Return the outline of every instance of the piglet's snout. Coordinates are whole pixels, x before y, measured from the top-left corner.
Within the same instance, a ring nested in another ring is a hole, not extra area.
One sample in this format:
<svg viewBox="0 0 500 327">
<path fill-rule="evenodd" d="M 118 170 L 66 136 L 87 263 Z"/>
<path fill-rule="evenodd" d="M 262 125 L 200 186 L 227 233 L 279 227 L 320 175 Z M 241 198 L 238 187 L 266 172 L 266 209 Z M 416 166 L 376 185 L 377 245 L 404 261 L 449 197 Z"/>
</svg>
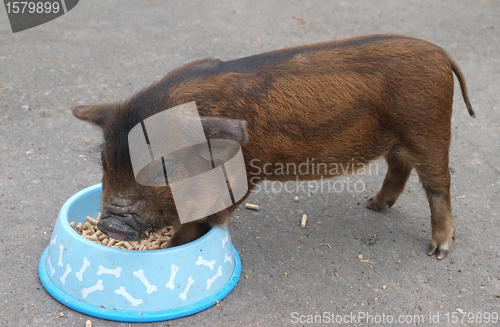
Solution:
<svg viewBox="0 0 500 327">
<path fill-rule="evenodd" d="M 103 208 L 103 215 L 100 221 L 97 225 L 100 231 L 109 236 L 116 239 L 126 241 L 132 241 L 138 238 L 143 233 L 146 228 L 140 220 L 140 215 L 137 215 L 137 210 L 144 206 L 143 201 L 136 201 L 134 204 L 131 200 L 127 199 L 111 197 L 109 200 L 109 205 Z"/>
<path fill-rule="evenodd" d="M 99 230 L 110 237 L 123 241 L 132 241 L 138 238 L 139 233 L 121 219 L 122 217 L 110 215 L 106 215 L 101 219 L 97 225 Z"/>
</svg>

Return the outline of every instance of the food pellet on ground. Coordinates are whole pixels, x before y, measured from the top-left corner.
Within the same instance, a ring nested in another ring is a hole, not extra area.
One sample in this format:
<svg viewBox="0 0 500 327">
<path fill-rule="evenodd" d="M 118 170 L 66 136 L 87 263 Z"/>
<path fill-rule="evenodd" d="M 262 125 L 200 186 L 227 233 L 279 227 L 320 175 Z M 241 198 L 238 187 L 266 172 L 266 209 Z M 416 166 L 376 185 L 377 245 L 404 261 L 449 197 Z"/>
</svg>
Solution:
<svg viewBox="0 0 500 327">
<path fill-rule="evenodd" d="M 170 233 L 172 229 L 172 226 L 167 226 L 153 233 L 147 234 L 147 237 L 139 241 L 133 241 L 129 242 L 116 240 L 106 235 L 99 230 L 96 225 L 100 221 L 101 213 L 99 213 L 96 219 L 89 216 L 86 217 L 86 221 L 82 224 L 80 221 L 77 225 L 75 222 L 70 222 L 70 226 L 79 234 L 87 239 L 99 244 L 111 247 L 130 250 L 148 250 L 165 249 L 171 237 Z"/>
<path fill-rule="evenodd" d="M 305 228 L 306 227 L 307 215 L 305 214 L 303 214 L 302 217 L 300 225 L 301 225 L 301 228 Z"/>
<path fill-rule="evenodd" d="M 245 204 L 245 208 L 246 208 L 254 210 L 259 210 L 259 206 L 255 204 L 247 203 Z"/>
</svg>

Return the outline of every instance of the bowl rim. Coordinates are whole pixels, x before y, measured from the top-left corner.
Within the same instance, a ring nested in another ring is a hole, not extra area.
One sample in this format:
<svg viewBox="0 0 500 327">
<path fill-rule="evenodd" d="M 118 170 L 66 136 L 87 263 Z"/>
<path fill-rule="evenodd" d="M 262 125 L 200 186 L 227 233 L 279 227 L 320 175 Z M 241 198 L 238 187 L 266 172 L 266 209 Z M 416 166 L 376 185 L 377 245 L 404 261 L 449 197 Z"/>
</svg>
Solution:
<svg viewBox="0 0 500 327">
<path fill-rule="evenodd" d="M 87 239 L 75 231 L 70 225 L 68 212 L 78 199 L 85 194 L 95 192 L 102 192 L 102 183 L 98 183 L 85 188 L 72 195 L 63 205 L 60 211 L 58 218 L 61 217 L 62 227 L 65 232 L 71 234 L 69 235 L 77 236 L 79 241 L 87 242 L 86 245 L 96 248 L 93 250 L 104 250 L 119 253 L 126 251 L 132 254 L 137 252 L 137 250 L 120 249 L 102 245 Z M 173 254 L 180 251 L 186 251 L 191 247 L 195 247 L 207 238 L 212 237 L 212 234 L 216 232 L 216 228 L 221 228 L 216 225 L 210 229 L 207 233 L 194 241 L 171 248 L 162 249 L 147 251 L 141 251 L 141 256 L 149 256 L 161 254 Z"/>
</svg>

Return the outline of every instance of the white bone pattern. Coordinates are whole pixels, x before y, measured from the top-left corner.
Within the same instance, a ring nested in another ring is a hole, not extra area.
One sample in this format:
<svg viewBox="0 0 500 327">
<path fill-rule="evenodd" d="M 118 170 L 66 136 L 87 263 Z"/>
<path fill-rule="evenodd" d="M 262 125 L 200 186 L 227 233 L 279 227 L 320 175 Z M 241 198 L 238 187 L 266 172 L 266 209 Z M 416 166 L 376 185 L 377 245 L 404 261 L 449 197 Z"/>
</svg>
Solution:
<svg viewBox="0 0 500 327">
<path fill-rule="evenodd" d="M 185 289 L 179 296 L 183 301 L 186 300 L 186 296 L 191 286 L 194 282 L 194 279 L 190 276 L 189 275 L 188 282 L 188 283 Z"/>
<path fill-rule="evenodd" d="M 215 262 L 215 260 L 209 261 L 206 260 L 201 257 L 203 256 L 199 256 L 198 259 L 195 264 L 198 265 L 204 265 L 210 268 L 210 270 L 213 270 Z"/>
<path fill-rule="evenodd" d="M 180 268 L 174 265 L 176 264 L 172 264 L 171 267 L 171 273 L 169 281 L 166 285 L 166 287 L 171 289 L 172 291 L 174 288 L 174 281 L 177 273 L 179 269 Z"/>
<path fill-rule="evenodd" d="M 155 291 L 157 291 L 157 286 L 153 285 L 151 285 L 149 281 L 147 279 L 144 274 L 144 271 L 141 269 L 137 270 L 139 271 L 135 271 L 134 270 L 133 275 L 139 278 L 147 288 L 147 293 L 150 294 Z"/>
<path fill-rule="evenodd" d="M 106 274 L 111 274 L 118 278 L 121 276 L 121 272 L 122 268 L 120 267 L 118 267 L 115 269 L 104 268 L 102 265 L 100 265 L 98 270 L 97 275 Z"/>
<path fill-rule="evenodd" d="M 222 268 L 223 267 L 219 266 L 217 273 L 211 278 L 207 280 L 207 290 L 209 290 L 210 289 L 212 285 L 218 277 L 222 276 Z"/>
<path fill-rule="evenodd" d="M 226 231 L 226 235 L 225 238 L 222 239 L 222 247 L 224 248 L 227 241 L 228 243 L 229 239 L 228 234 Z"/>
<path fill-rule="evenodd" d="M 100 278 L 97 282 L 97 284 L 88 288 L 82 288 L 83 298 L 86 298 L 88 295 L 89 294 L 97 290 L 102 291 L 104 288 L 102 284 L 102 280 Z"/>
<path fill-rule="evenodd" d="M 156 286 L 151 284 L 146 278 L 142 269 L 133 272 L 134 276 L 139 278 L 146 287 L 148 295 L 158 289 Z M 124 285 L 114 291 L 115 293 L 124 296 L 134 307 L 144 302 L 142 299 L 135 299 L 126 291 Z M 122 267 L 118 267 L 115 269 L 104 268 L 101 264 L 96 275 L 111 274 L 118 278 L 121 276 Z M 86 288 L 82 288 L 83 297 L 86 298 L 91 293 L 97 290 L 102 291 L 104 288 L 100 278 L 96 285 Z M 174 289 L 174 283 L 177 273 L 180 268 L 172 263 L 170 277 L 166 287 L 172 290 Z M 83 280 L 83 274 L 90 265 L 90 263 L 86 257 L 84 257 L 83 264 L 80 270 L 75 275 L 81 283 Z M 207 266 L 213 271 L 215 264 L 215 260 L 208 261 L 201 256 L 199 256 L 195 264 Z M 184 291 L 178 296 L 185 302 L 188 292 L 195 281 L 190 275 Z M 219 266 L 216 274 L 211 278 L 207 280 L 207 290 L 209 290 L 217 279 L 222 276 L 222 266 Z M 68 262 L 65 273 L 59 278 L 64 286 L 65 280 L 72 270 Z M 62 257 L 64 248 L 64 244 L 59 244 L 59 258 L 58 265 L 63 267 L 63 262 Z M 232 265 L 233 256 L 226 253 L 224 255 L 224 262 L 228 262 Z M 51 263 L 50 255 L 47 260 L 50 271 L 50 275 L 53 276 L 55 271 Z M 223 249 L 229 240 L 228 232 L 221 240 Z M 57 235 L 50 241 L 50 245 L 56 245 Z"/>
<path fill-rule="evenodd" d="M 225 252 L 225 257 L 224 262 L 230 262 L 228 263 L 232 264 L 232 256 L 228 256 Z"/>
<path fill-rule="evenodd" d="M 55 270 L 52 266 L 51 262 L 51 258 L 52 257 L 48 256 L 47 260 L 49 268 L 50 268 L 50 272 L 52 278 L 53 274 L 54 276 Z"/>
<path fill-rule="evenodd" d="M 126 290 L 124 286 L 119 287 L 121 288 L 115 290 L 115 293 L 123 296 L 129 301 L 131 302 L 132 306 L 136 306 L 142 303 L 143 302 L 142 299 L 134 299 L 130 294 L 126 292 Z"/>
<path fill-rule="evenodd" d="M 59 246 L 60 252 L 58 264 L 61 267 L 63 267 L 62 257 L 64 246 L 65 245 L 60 244 Z"/>
<path fill-rule="evenodd" d="M 82 276 L 86 269 L 86 268 L 90 266 L 90 263 L 86 257 L 84 257 L 84 262 L 79 272 L 78 271 L 75 275 L 78 279 L 81 283 L 83 281 Z"/>
<path fill-rule="evenodd" d="M 60 278 L 61 281 L 64 286 L 65 284 L 65 280 L 68 275 L 72 270 L 69 263 L 68 262 L 65 273 Z"/>
</svg>

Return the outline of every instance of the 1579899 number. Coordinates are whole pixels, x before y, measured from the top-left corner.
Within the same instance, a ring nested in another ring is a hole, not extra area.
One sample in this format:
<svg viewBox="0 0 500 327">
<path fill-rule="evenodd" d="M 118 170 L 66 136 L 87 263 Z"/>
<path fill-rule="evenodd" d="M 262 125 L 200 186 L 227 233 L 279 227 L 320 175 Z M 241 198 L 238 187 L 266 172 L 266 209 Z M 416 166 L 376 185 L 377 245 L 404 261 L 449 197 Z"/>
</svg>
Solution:
<svg viewBox="0 0 500 327">
<path fill-rule="evenodd" d="M 446 318 L 447 323 L 451 323 L 455 324 L 459 323 L 461 324 L 465 323 L 474 324 L 491 324 L 489 323 L 495 324 L 499 322 L 499 314 L 496 312 L 469 312 L 462 311 L 458 312 L 448 312 L 444 314 Z"/>
<path fill-rule="evenodd" d="M 37 13 L 41 14 L 44 13 L 58 13 L 60 9 L 60 6 L 58 2 L 28 2 L 23 1 L 19 2 L 6 2 L 7 14 L 14 13 L 14 14 L 21 13 L 32 13 L 30 14 Z"/>
</svg>

